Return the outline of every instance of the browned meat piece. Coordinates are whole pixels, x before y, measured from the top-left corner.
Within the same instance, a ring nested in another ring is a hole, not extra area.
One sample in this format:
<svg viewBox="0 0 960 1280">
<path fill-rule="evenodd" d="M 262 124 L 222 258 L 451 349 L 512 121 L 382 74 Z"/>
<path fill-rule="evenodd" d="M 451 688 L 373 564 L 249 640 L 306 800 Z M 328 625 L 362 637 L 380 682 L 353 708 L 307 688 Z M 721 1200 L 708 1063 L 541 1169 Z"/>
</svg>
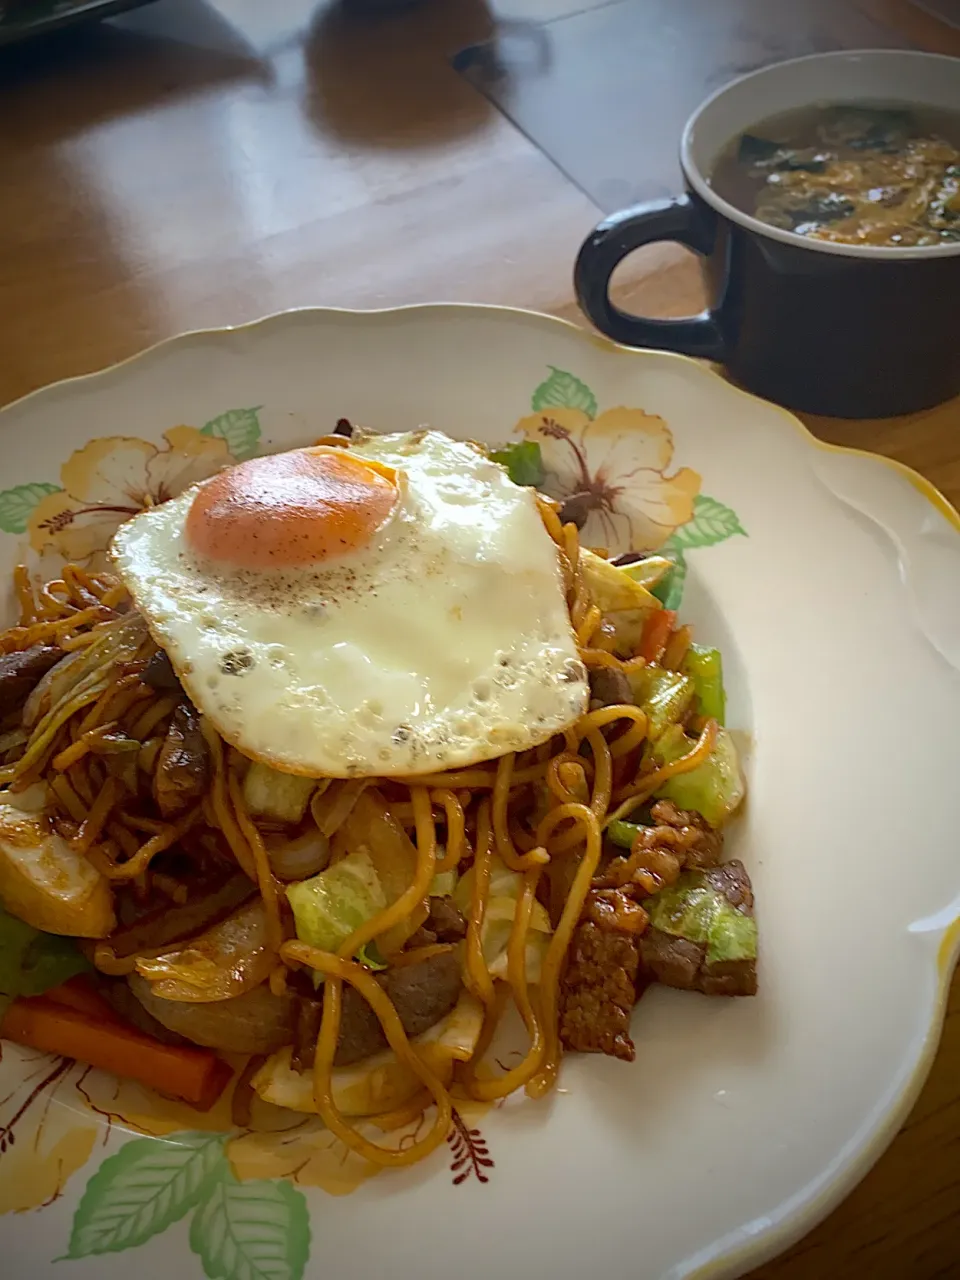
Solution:
<svg viewBox="0 0 960 1280">
<path fill-rule="evenodd" d="M 154 796 L 163 817 L 169 819 L 178 817 L 202 799 L 207 789 L 210 770 L 209 748 L 201 730 L 197 711 L 188 703 L 181 703 L 174 711 L 168 731 L 157 758 L 154 776 Z"/>
<path fill-rule="evenodd" d="M 412 1038 L 422 1034 L 450 1012 L 459 997 L 462 983 L 459 959 L 452 951 L 425 958 L 420 962 L 387 970 L 377 976 L 377 980 L 393 1002 L 405 1031 Z M 340 1035 L 334 1066 L 346 1066 L 379 1052 L 388 1046 L 378 1019 L 364 999 L 351 987 L 344 985 L 343 991 Z M 300 1071 L 312 1068 L 322 1012 L 322 989 L 316 997 L 302 998 L 295 1037 L 293 1063 Z"/>
<path fill-rule="evenodd" d="M 460 959 L 453 951 L 438 954 L 413 964 L 390 969 L 381 974 L 378 979 L 395 1006 L 408 1036 L 414 1037 L 421 1034 L 450 1012 L 459 997 L 462 983 Z"/>
<path fill-rule="evenodd" d="M 158 691 L 183 693 L 182 687 L 165 650 L 159 649 L 148 662 L 141 675 L 141 681 Z"/>
<path fill-rule="evenodd" d="M 28 649 L 0 656 L 0 715 L 5 715 L 19 709 L 40 680 L 64 655 L 63 650 L 54 645 L 37 645 Z"/>
<path fill-rule="evenodd" d="M 641 954 L 644 966 L 654 975 L 655 980 L 665 985 L 687 990 L 697 990 L 700 971 L 704 956 L 704 947 L 655 928 L 650 928 L 641 943 Z"/>
<path fill-rule="evenodd" d="M 749 916 L 753 916 L 754 900 L 752 885 L 743 863 L 739 860 L 732 860 L 722 865 L 704 870 L 704 878 L 713 888 L 724 895 L 730 904 Z"/>
<path fill-rule="evenodd" d="M 559 1035 L 562 1044 L 569 1049 L 584 1052 L 599 1052 L 628 1061 L 635 1059 L 635 1048 L 629 1034 L 630 1018 L 636 998 L 636 984 L 639 966 L 639 946 L 636 936 L 601 928 L 591 921 L 580 922 L 575 930 L 561 987 Z"/>
<path fill-rule="evenodd" d="M 299 1071 L 309 1071 L 314 1064 L 316 1044 L 320 1029 L 323 1005 L 322 1006 L 322 989 L 315 995 L 302 994 L 298 1000 L 294 1028 L 294 1035 L 291 1059 L 292 1069 Z"/>
<path fill-rule="evenodd" d="M 429 910 L 426 927 L 439 943 L 450 944 L 458 942 L 466 936 L 467 929 L 466 920 L 450 896 L 430 897 Z"/>
<path fill-rule="evenodd" d="M 343 989 L 340 1034 L 334 1062 L 335 1066 L 346 1066 L 386 1049 L 387 1044 L 378 1019 L 370 1007 L 354 988 L 345 985 Z M 314 1062 L 315 1037 L 313 1047 L 300 1055 L 311 1068 Z M 322 1015 L 322 997 L 318 1006 Z M 319 1017 L 316 1024 L 319 1033 Z"/>
<path fill-rule="evenodd" d="M 706 995 L 750 997 L 757 994 L 758 989 L 756 961 L 739 960 L 708 966 L 703 971 L 699 989 Z"/>
<path fill-rule="evenodd" d="M 651 927 L 641 939 L 641 953 L 644 967 L 656 982 L 685 990 L 698 991 L 707 995 L 750 996 L 757 993 L 756 961 L 736 961 L 710 966 L 704 964 L 706 947 Z"/>
<path fill-rule="evenodd" d="M 660 800 L 651 807 L 651 816 L 657 827 L 668 827 L 677 832 L 680 839 L 672 847 L 675 854 L 681 857 L 682 865 L 690 867 L 712 867 L 718 864 L 722 855 L 723 839 L 722 833 L 711 828 L 698 812 L 680 810 L 671 800 Z"/>
<path fill-rule="evenodd" d="M 640 951 L 644 969 L 651 978 L 666 985 L 710 995 L 751 996 L 757 992 L 757 960 L 739 960 L 707 964 L 707 946 L 651 926 L 640 939 Z M 730 904 L 744 915 L 753 917 L 754 898 L 749 878 L 742 863 L 735 860 L 721 866 L 702 871 L 703 880 L 712 888 L 723 895 Z"/>
<path fill-rule="evenodd" d="M 590 670 L 588 675 L 592 705 L 602 706 L 626 704 L 630 705 L 634 703 L 633 693 L 627 676 L 618 668 L 601 666 Z"/>
</svg>

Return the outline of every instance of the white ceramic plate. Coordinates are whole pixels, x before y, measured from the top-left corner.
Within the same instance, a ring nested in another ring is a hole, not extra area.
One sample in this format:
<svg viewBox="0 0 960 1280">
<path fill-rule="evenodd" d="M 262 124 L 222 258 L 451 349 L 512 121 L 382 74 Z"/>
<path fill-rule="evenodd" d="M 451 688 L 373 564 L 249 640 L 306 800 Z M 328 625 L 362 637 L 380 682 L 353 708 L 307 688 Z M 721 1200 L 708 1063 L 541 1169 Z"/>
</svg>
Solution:
<svg viewBox="0 0 960 1280">
<path fill-rule="evenodd" d="M 921 478 L 882 460 L 820 446 L 791 415 L 736 390 L 706 368 L 672 355 L 626 352 L 554 319 L 499 309 L 437 306 L 378 313 L 299 311 L 233 330 L 185 335 L 109 371 L 42 390 L 4 411 L 0 568 L 5 582 L 25 535 L 44 553 L 95 554 L 124 508 L 163 496 L 233 457 L 306 443 L 343 416 L 390 431 L 429 423 L 456 435 L 494 442 L 545 426 L 549 465 L 592 489 L 602 541 L 671 536 L 688 565 L 682 614 L 725 651 L 730 722 L 748 738 L 749 806 L 727 842 L 754 877 L 762 944 L 760 997 L 730 1001 L 653 989 L 634 1016 L 637 1063 L 570 1056 L 554 1097 L 466 1115 L 449 1148 L 418 1168 L 370 1180 L 314 1123 L 281 1135 L 209 1133 L 216 1122 L 100 1076 L 5 1045 L 0 1072 L 0 1201 L 5 1268 L 15 1275 L 45 1276 L 55 1258 L 72 1257 L 56 1273 L 88 1280 L 206 1276 L 226 1280 L 417 1275 L 422 1280 L 603 1274 L 647 1278 L 732 1275 L 780 1250 L 827 1212 L 880 1154 L 915 1098 L 933 1053 L 960 931 L 958 747 L 954 727 L 960 720 L 960 521 Z M 161 1143 L 142 1135 L 191 1132 Z"/>
</svg>

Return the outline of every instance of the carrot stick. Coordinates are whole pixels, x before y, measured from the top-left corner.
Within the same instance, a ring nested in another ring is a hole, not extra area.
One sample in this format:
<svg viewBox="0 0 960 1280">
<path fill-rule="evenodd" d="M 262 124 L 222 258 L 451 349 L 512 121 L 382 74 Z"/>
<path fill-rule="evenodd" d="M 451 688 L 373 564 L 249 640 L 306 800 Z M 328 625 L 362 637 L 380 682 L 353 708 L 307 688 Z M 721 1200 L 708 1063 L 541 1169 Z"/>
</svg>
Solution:
<svg viewBox="0 0 960 1280">
<path fill-rule="evenodd" d="M 133 1079 L 162 1093 L 179 1098 L 202 1110 L 208 1110 L 224 1090 L 232 1075 L 232 1070 L 209 1050 L 191 1047 L 167 1046 L 121 1023 L 105 1021 L 61 1004 L 45 996 L 12 1001 L 0 1025 L 0 1036 L 29 1047 L 84 1062 L 123 1078 Z"/>
<path fill-rule="evenodd" d="M 669 670 L 679 671 L 689 649 L 692 638 L 692 627 L 688 626 L 683 626 L 672 632 L 667 643 L 661 660 L 663 667 Z"/>
<path fill-rule="evenodd" d="M 44 997 L 59 1005 L 72 1009 L 84 1015 L 91 1020 L 125 1024 L 108 1002 L 99 994 L 85 975 L 80 974 L 59 985 L 44 992 Z"/>
<path fill-rule="evenodd" d="M 645 622 L 641 639 L 640 655 L 651 663 L 656 662 L 662 657 L 676 620 L 676 612 L 671 610 L 661 609 L 650 613 Z"/>
</svg>

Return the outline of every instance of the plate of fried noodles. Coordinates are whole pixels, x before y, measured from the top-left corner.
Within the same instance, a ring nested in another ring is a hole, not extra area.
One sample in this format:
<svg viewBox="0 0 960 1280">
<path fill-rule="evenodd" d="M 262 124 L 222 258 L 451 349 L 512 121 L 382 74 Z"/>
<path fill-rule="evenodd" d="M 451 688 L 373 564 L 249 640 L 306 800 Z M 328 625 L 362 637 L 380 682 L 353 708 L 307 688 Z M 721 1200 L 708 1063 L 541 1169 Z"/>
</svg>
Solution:
<svg viewBox="0 0 960 1280">
<path fill-rule="evenodd" d="M 555 319 L 494 308 L 447 305 L 367 313 L 309 310 L 171 340 L 113 369 L 44 389 L 4 409 L 0 544 L 6 588 L 0 658 L 0 1205 L 10 1273 L 41 1276 L 59 1258 L 82 1280 L 128 1275 L 293 1280 L 303 1277 L 573 1275 L 601 1269 L 645 1278 L 735 1275 L 781 1250 L 827 1213 L 879 1155 L 912 1105 L 934 1051 L 960 932 L 955 726 L 960 711 L 957 513 L 920 477 L 882 459 L 820 445 L 797 420 L 683 357 L 624 351 Z"/>
</svg>

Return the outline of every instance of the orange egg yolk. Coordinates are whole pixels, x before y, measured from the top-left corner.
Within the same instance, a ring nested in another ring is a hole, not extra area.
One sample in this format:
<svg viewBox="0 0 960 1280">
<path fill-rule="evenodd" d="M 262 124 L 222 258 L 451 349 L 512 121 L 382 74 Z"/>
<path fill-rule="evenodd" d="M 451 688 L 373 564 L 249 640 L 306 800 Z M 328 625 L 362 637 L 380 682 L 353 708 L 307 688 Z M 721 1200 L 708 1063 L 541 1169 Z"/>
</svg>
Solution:
<svg viewBox="0 0 960 1280">
<path fill-rule="evenodd" d="M 201 487 L 191 505 L 186 522 L 186 540 L 194 550 L 214 560 L 243 568 L 258 569 L 303 566 L 337 557 L 364 547 L 392 513 L 398 498 L 396 471 L 381 464 L 358 458 L 339 448 L 316 447 L 248 460 L 218 474 Z"/>
</svg>

